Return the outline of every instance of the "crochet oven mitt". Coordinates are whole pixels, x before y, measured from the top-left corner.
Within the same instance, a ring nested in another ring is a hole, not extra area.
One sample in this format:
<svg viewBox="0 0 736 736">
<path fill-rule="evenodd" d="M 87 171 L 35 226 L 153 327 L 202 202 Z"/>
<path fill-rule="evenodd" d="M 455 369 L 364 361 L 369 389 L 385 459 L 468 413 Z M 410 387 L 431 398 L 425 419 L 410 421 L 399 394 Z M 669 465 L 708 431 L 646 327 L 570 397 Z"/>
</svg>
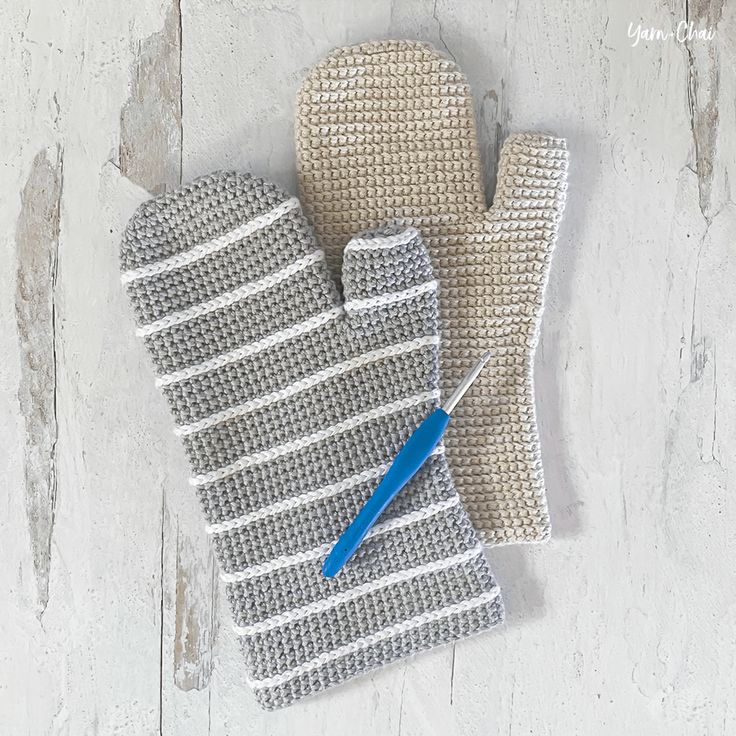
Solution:
<svg viewBox="0 0 736 736">
<path fill-rule="evenodd" d="M 441 352 L 443 391 L 453 387 L 475 357 L 490 347 L 494 355 L 470 394 L 457 410 L 457 418 L 447 432 L 447 452 L 460 494 L 479 533 L 489 543 L 528 542 L 547 540 L 550 531 L 534 406 L 532 369 L 550 257 L 565 200 L 567 157 L 565 141 L 538 134 L 514 135 L 507 140 L 500 155 L 497 187 L 492 208 L 486 211 L 470 90 L 460 69 L 425 43 L 390 41 L 336 50 L 314 69 L 298 95 L 296 133 L 302 201 L 335 269 L 349 234 L 390 220 L 418 226 L 426 239 L 441 286 L 440 313 L 443 338 Z"/>
<path fill-rule="evenodd" d="M 488 629 L 503 620 L 502 604 L 479 542 L 457 496 L 441 446 L 391 506 L 345 569 L 334 579 L 323 578 L 320 567 L 332 545 L 365 502 L 407 437 L 439 402 L 436 287 L 427 253 L 415 229 L 369 235 L 351 241 L 346 248 L 343 273 L 344 303 L 328 275 L 323 255 L 296 201 L 273 184 L 245 175 L 219 172 L 142 205 L 126 227 L 121 249 L 123 278 L 143 338 L 157 370 L 157 383 L 168 400 L 194 472 L 190 482 L 197 490 L 216 549 L 248 671 L 247 679 L 263 707 L 275 708 L 412 653 Z"/>
</svg>

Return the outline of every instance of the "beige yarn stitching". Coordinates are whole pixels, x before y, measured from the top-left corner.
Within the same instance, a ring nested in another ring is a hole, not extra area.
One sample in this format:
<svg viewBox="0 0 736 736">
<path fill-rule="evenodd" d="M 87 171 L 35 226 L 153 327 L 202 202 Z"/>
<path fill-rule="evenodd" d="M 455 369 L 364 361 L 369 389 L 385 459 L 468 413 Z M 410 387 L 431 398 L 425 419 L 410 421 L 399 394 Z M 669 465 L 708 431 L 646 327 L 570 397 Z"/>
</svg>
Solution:
<svg viewBox="0 0 736 736">
<path fill-rule="evenodd" d="M 490 544 L 545 541 L 550 529 L 535 412 L 531 366 L 536 345 L 550 258 L 565 200 L 567 161 L 566 141 L 539 134 L 520 134 L 509 137 L 501 152 L 497 188 L 492 208 L 486 212 L 471 95 L 464 75 L 453 62 L 440 56 L 430 45 L 406 40 L 370 43 L 335 51 L 312 70 L 298 96 L 296 139 L 301 193 L 333 272 L 337 272 L 343 247 L 354 232 L 391 220 L 421 227 L 439 278 L 443 340 L 441 357 L 443 389 L 450 389 L 482 351 L 491 347 L 494 356 L 467 400 L 459 406 L 447 437 L 447 452 L 458 489 L 481 537 Z"/>
</svg>

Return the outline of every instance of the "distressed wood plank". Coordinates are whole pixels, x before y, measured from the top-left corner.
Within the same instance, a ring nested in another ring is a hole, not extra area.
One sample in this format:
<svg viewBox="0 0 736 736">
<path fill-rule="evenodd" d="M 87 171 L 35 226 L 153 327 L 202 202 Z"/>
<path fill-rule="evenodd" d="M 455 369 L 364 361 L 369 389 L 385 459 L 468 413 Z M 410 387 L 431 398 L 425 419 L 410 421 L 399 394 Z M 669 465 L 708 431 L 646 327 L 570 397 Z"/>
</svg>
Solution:
<svg viewBox="0 0 736 736">
<path fill-rule="evenodd" d="M 0 655 L 7 676 L 0 681 L 0 721 L 10 734 L 159 733 L 161 724 L 162 526 L 166 523 L 163 490 L 177 488 L 182 465 L 175 441 L 166 455 L 170 419 L 152 383 L 118 279 L 117 246 L 125 221 L 148 193 L 121 176 L 118 163 L 121 111 L 129 97 L 137 46 L 164 27 L 167 9 L 141 3 L 87 7 L 32 2 L 26 7 L 4 6 L 1 77 L 5 103 L 0 118 L 0 140 L 7 155 L 2 168 L 3 191 L 8 193 L 0 220 L 4 243 L 18 245 L 2 250 L 3 310 L 2 346 L 4 356 L 1 385 L 3 424 L 2 530 L 6 551 L 1 576 L 4 631 Z M 43 485 L 43 514 L 29 521 L 24 500 L 36 487 L 22 470 L 27 457 L 43 459 L 45 470 L 53 468 L 55 483 Z M 26 405 L 30 406 L 36 441 L 24 444 Z M 35 583 L 47 573 L 47 603 Z M 33 550 L 46 546 L 39 565 Z M 55 415 L 48 418 L 53 393 Z M 27 399 L 22 393 L 32 388 L 36 394 Z M 63 187 L 60 160 L 63 150 Z"/>
</svg>

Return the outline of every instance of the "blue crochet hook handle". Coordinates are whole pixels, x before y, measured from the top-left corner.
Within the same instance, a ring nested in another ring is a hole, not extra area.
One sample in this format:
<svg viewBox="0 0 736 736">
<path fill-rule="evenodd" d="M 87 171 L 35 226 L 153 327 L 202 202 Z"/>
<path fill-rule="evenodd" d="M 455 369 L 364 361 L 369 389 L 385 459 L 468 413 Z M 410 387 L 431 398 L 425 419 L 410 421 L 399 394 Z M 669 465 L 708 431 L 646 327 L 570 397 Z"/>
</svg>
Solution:
<svg viewBox="0 0 736 736">
<path fill-rule="evenodd" d="M 334 577 L 354 554 L 372 527 L 383 512 L 401 490 L 420 469 L 440 441 L 450 421 L 452 411 L 486 364 L 491 356 L 490 352 L 486 352 L 466 375 L 442 408 L 438 408 L 424 420 L 409 438 L 395 458 L 379 485 L 347 529 L 337 541 L 323 564 L 322 572 L 325 577 Z"/>
</svg>

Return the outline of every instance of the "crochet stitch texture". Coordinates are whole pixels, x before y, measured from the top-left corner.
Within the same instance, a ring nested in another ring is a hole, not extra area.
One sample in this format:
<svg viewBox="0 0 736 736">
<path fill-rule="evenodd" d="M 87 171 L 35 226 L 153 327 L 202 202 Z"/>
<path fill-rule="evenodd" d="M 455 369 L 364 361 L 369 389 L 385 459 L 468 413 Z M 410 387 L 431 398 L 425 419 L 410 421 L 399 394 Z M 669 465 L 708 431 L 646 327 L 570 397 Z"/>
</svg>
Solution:
<svg viewBox="0 0 736 736">
<path fill-rule="evenodd" d="M 338 272 L 342 248 L 351 233 L 389 221 L 419 227 L 428 245 L 440 284 L 442 389 L 449 392 L 475 357 L 491 348 L 493 357 L 467 398 L 458 408 L 446 437 L 448 457 L 459 492 L 482 539 L 492 544 L 545 541 L 550 529 L 534 404 L 532 370 L 550 258 L 565 200 L 567 160 L 565 140 L 538 134 L 512 135 L 502 148 L 493 207 L 486 211 L 471 96 L 465 77 L 455 63 L 440 56 L 430 45 L 407 41 L 388 41 L 338 49 L 312 70 L 299 92 L 296 132 L 300 184 L 304 206 L 325 249 L 333 272 Z"/>
<path fill-rule="evenodd" d="M 122 278 L 134 309 L 139 330 L 156 366 L 157 380 L 171 408 L 193 471 L 192 478 L 212 536 L 247 667 L 247 680 L 264 708 L 277 708 L 399 658 L 491 628 L 503 619 L 502 602 L 472 525 L 458 498 L 441 445 L 383 516 L 347 567 L 334 579 L 323 578 L 320 567 L 331 546 L 365 502 L 409 434 L 438 404 L 438 347 L 436 287 L 428 255 L 416 229 L 388 229 L 353 239 L 345 249 L 342 299 L 298 202 L 273 184 L 245 175 L 219 172 L 143 204 L 128 224 L 121 247 Z"/>
</svg>

